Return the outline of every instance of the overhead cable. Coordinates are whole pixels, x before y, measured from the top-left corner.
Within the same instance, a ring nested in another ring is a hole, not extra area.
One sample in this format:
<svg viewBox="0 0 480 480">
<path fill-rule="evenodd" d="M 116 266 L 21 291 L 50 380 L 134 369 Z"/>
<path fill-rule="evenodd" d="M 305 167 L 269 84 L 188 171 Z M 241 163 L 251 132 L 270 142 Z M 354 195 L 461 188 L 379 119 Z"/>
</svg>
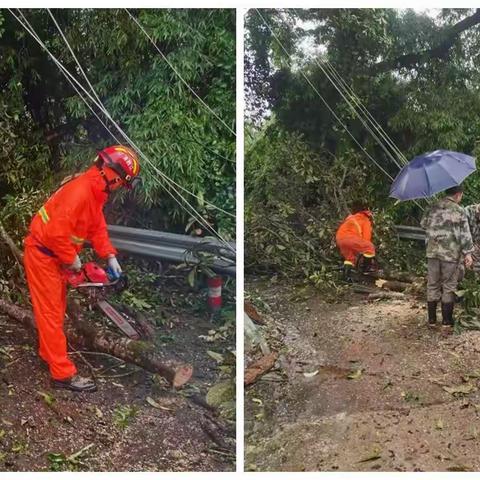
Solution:
<svg viewBox="0 0 480 480">
<path fill-rule="evenodd" d="M 155 48 L 162 58 L 173 71 L 182 82 L 200 103 L 213 115 L 221 122 L 223 126 L 227 129 L 235 136 L 237 135 L 234 130 L 224 122 L 224 121 L 212 108 L 208 106 L 205 102 L 194 90 L 188 83 L 181 75 L 178 71 L 168 59 L 145 29 L 139 22 L 130 12 L 126 7 L 125 10 L 130 17 L 141 30 L 144 34 L 149 40 Z"/>
<path fill-rule="evenodd" d="M 355 143 L 372 162 L 391 180 L 393 181 L 393 177 L 367 152 L 366 148 L 362 146 L 359 142 L 353 135 L 345 124 L 339 117 L 320 93 L 303 71 L 299 69 L 299 72 L 305 80 L 310 86 L 321 100 L 333 116 Z M 258 9 L 255 9 L 257 13 L 260 17 L 265 25 L 271 33 L 281 48 L 289 58 L 291 66 L 293 66 L 294 62 L 291 54 L 287 50 L 284 46 L 268 23 L 261 14 Z"/>
<path fill-rule="evenodd" d="M 47 9 L 57 28 L 73 57 L 79 69 L 97 100 L 97 105 L 99 105 L 102 109 L 106 111 L 106 107 L 100 99 L 95 90 L 74 52 L 62 30 L 58 23 L 49 9 Z M 185 192 L 189 194 L 208 205 L 220 211 L 225 214 L 235 218 L 235 215 L 201 198 L 192 192 L 182 186 L 176 182 L 172 179 L 163 174 L 174 184 L 179 188 Z M 104 126 L 117 141 L 117 143 L 120 143 L 103 122 L 99 119 L 98 115 L 94 112 L 96 116 Z M 19 9 L 17 9 L 20 13 L 26 22 L 29 23 Z M 79 96 L 85 101 L 82 95 Z M 152 164 L 152 168 L 157 168 Z M 147 164 L 149 161 L 147 158 Z M 29 24 L 32 29 L 33 27 Z M 94 111 L 93 109 L 90 110 Z"/>
<path fill-rule="evenodd" d="M 173 181 L 156 167 L 141 150 L 128 136 L 113 119 L 107 110 L 98 103 L 92 96 L 49 50 L 44 43 L 38 36 L 33 28 L 23 15 L 25 23 L 10 9 L 9 11 L 31 36 L 33 37 L 52 59 L 65 75 L 75 82 L 83 91 L 93 104 L 97 106 L 112 123 L 125 139 L 139 154 L 169 185 L 189 207 L 190 211 L 174 196 L 166 186 L 159 182 L 159 185 L 184 209 L 200 224 L 210 231 L 222 241 L 230 250 L 235 250 L 202 216 L 172 185 Z M 195 212 L 192 215 L 191 211 Z M 153 178 L 158 181 L 156 177 Z M 81 97 L 84 101 L 85 99 Z M 86 102 L 90 108 L 89 104 Z"/>
<path fill-rule="evenodd" d="M 374 127 L 385 140 L 396 154 L 398 155 L 400 162 L 406 165 L 408 160 L 395 143 L 388 135 L 382 127 L 371 114 L 360 98 L 353 89 L 343 78 L 330 61 L 326 58 L 322 63 L 327 67 L 343 88 L 346 93 L 350 95 L 358 107 L 363 111 Z M 294 7 L 292 10 L 298 15 L 297 11 Z M 314 60 L 318 63 L 316 56 Z"/>
<path fill-rule="evenodd" d="M 338 83 L 342 86 L 344 90 L 352 99 L 355 103 L 362 111 L 366 116 L 367 119 L 371 122 L 374 127 L 385 140 L 387 143 L 397 155 L 401 163 L 407 164 L 408 160 L 395 143 L 376 120 L 366 107 L 350 85 L 346 82 L 330 61 L 327 58 L 320 62 L 328 69 L 329 69 L 333 77 L 337 79 Z M 318 63 L 316 56 L 314 60 Z M 296 8 L 291 10 L 296 12 Z"/>
<path fill-rule="evenodd" d="M 320 62 L 314 56 L 314 61 L 341 96 L 346 103 L 347 103 L 351 110 L 357 117 L 368 132 L 369 132 L 386 154 L 399 169 L 403 168 L 399 163 L 396 158 L 392 153 L 385 145 L 375 132 L 373 131 L 368 122 L 368 119 L 363 118 L 356 109 L 354 104 L 349 100 L 348 95 L 350 94 L 340 87 L 332 77 L 331 73 L 327 71 L 324 65 Z M 294 27 L 293 31 L 295 36 L 300 40 L 300 37 Z"/>
</svg>

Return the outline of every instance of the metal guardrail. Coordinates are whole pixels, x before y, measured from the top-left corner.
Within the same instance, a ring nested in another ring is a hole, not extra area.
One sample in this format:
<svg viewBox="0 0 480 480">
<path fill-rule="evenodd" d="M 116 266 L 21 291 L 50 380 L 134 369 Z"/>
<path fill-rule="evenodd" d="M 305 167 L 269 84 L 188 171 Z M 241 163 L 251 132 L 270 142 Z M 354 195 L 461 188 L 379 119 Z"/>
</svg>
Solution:
<svg viewBox="0 0 480 480">
<path fill-rule="evenodd" d="M 135 255 L 144 256 L 176 263 L 181 263 L 185 262 L 195 265 L 199 263 L 199 259 L 195 256 L 195 252 L 202 252 L 214 254 L 212 270 L 234 277 L 236 272 L 235 259 L 235 253 L 213 238 L 202 238 L 164 232 L 112 225 L 108 225 L 108 229 L 112 243 L 121 251 Z M 235 249 L 235 244 L 231 241 L 230 245 Z"/>
<path fill-rule="evenodd" d="M 423 241 L 424 242 L 426 238 L 425 230 L 419 227 L 408 226 L 400 225 L 396 225 L 395 228 L 399 237 L 399 238 L 403 239 Z"/>
</svg>

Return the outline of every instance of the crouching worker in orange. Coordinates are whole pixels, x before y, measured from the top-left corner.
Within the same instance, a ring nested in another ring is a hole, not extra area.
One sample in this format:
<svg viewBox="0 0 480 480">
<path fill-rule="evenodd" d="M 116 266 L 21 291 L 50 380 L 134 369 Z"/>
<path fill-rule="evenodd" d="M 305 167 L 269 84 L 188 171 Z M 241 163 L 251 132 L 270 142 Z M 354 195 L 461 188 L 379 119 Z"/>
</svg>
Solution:
<svg viewBox="0 0 480 480">
<path fill-rule="evenodd" d="M 85 241 L 89 241 L 100 258 L 106 258 L 109 266 L 115 275 L 120 276 L 121 268 L 116 258 L 117 251 L 110 242 L 103 212 L 103 208 L 111 192 L 121 187 L 132 188 L 139 180 L 139 166 L 137 155 L 129 148 L 117 145 L 100 150 L 93 166 L 83 173 L 66 182 L 51 196 L 34 217 L 29 228 L 29 233 L 25 239 L 24 262 L 27 280 L 31 298 L 39 342 L 39 356 L 48 364 L 53 386 L 78 391 L 96 391 L 96 386 L 93 380 L 79 376 L 75 366 L 67 355 L 67 343 L 63 327 L 66 308 L 66 282 L 63 269 L 79 271 L 82 265 L 79 255 Z"/>
<path fill-rule="evenodd" d="M 352 281 L 351 272 L 354 267 L 361 264 L 364 271 L 368 271 L 373 266 L 375 255 L 375 248 L 372 242 L 372 212 L 363 205 L 359 204 L 355 204 L 352 208 L 352 213 L 341 224 L 336 233 L 336 243 L 344 260 L 344 281 Z"/>
</svg>

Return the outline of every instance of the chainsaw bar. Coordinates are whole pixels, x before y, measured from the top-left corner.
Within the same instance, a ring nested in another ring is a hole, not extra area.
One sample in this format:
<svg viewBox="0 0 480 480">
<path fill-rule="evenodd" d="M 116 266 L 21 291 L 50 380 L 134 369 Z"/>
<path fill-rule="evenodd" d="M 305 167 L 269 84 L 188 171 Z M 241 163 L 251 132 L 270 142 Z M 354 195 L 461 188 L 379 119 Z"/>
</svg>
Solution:
<svg viewBox="0 0 480 480">
<path fill-rule="evenodd" d="M 123 316 L 105 300 L 100 300 L 97 304 L 100 308 L 107 316 L 111 320 L 116 324 L 118 328 L 130 338 L 136 340 L 140 338 L 139 334 Z"/>
<path fill-rule="evenodd" d="M 75 288 L 88 287 L 106 287 L 114 285 L 110 283 L 108 284 L 97 282 L 85 282 L 87 283 L 82 283 L 77 285 Z"/>
<path fill-rule="evenodd" d="M 123 279 L 122 278 L 118 278 L 114 280 L 107 283 L 97 282 L 84 282 L 79 284 L 74 288 L 85 287 L 108 287 L 115 286 L 121 284 Z"/>
</svg>

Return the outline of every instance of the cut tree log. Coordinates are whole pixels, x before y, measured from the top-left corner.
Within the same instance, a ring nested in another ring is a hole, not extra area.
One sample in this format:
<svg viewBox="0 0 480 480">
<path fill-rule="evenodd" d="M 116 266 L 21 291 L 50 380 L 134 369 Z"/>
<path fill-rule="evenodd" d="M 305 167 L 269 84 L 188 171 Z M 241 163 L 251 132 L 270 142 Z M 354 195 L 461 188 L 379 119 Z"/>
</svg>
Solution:
<svg viewBox="0 0 480 480">
<path fill-rule="evenodd" d="M 153 373 L 159 374 L 175 387 L 179 387 L 189 381 L 193 372 L 192 366 L 176 359 L 164 358 L 157 353 L 154 345 L 149 342 L 133 340 L 102 330 L 97 329 L 92 323 L 83 319 L 78 305 L 73 302 L 69 302 L 69 317 L 65 324 L 65 330 L 67 338 L 75 345 L 100 352 L 107 353 L 125 361 L 139 366 Z M 31 311 L 0 298 L 0 311 L 29 328 L 35 328 L 34 318 Z"/>
<path fill-rule="evenodd" d="M 376 285 L 383 289 L 396 292 L 403 292 L 405 291 L 413 285 L 410 283 L 402 282 L 394 280 L 384 280 L 380 279 L 376 281 L 379 282 L 381 281 L 381 285 Z"/>
<path fill-rule="evenodd" d="M 376 292 L 377 290 L 376 288 L 364 285 L 358 284 L 354 284 L 352 287 L 353 292 L 358 293 L 364 294 L 368 294 Z"/>
<path fill-rule="evenodd" d="M 278 352 L 273 352 L 269 354 L 262 357 L 258 360 L 249 365 L 245 371 L 244 378 L 244 384 L 247 385 L 253 384 L 260 376 L 267 372 L 273 367 L 278 356 Z"/>
</svg>

